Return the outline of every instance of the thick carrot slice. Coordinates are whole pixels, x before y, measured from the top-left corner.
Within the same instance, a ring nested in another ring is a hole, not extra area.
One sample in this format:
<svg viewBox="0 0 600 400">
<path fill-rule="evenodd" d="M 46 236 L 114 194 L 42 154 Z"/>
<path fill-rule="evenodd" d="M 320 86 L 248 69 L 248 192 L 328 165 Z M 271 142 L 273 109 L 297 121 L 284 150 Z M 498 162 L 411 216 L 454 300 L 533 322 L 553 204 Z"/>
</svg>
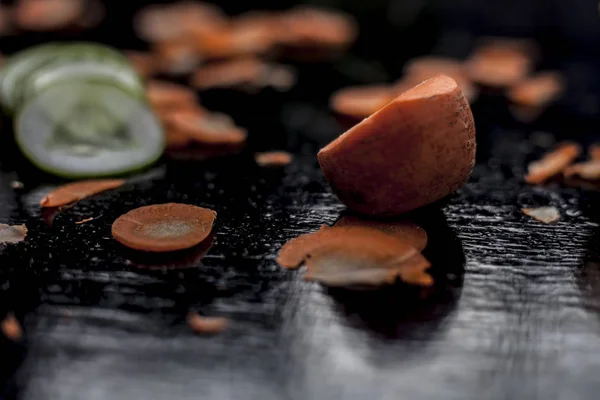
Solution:
<svg viewBox="0 0 600 400">
<path fill-rule="evenodd" d="M 427 81 L 401 95 L 379 111 L 363 121 L 321 150 L 318 156 L 321 167 L 334 192 L 350 209 L 359 213 L 381 216 L 395 216 L 441 199 L 463 186 L 469 177 L 475 162 L 475 130 L 473 118 L 468 102 L 455 81 L 447 76 L 438 76 Z"/>
<path fill-rule="evenodd" d="M 210 235 L 216 216 L 216 211 L 191 205 L 172 203 L 142 207 L 131 211 L 118 218 L 112 225 L 112 234 L 115 240 L 132 249 L 151 252 L 168 252 L 186 249 L 194 246 L 202 242 Z"/>
<path fill-rule="evenodd" d="M 42 199 L 40 203 L 41 207 L 58 207 L 68 205 L 86 198 L 108 190 L 114 189 L 124 184 L 126 180 L 118 179 L 108 179 L 104 180 L 89 180 L 70 183 L 59 187 L 51 192 Z"/>
<path fill-rule="evenodd" d="M 540 184 L 564 171 L 581 153 L 581 148 L 578 144 L 570 142 L 565 142 L 560 145 L 554 150 L 548 153 L 540 160 L 531 163 L 528 168 L 528 173 L 525 177 L 525 181 L 530 184 Z"/>
</svg>

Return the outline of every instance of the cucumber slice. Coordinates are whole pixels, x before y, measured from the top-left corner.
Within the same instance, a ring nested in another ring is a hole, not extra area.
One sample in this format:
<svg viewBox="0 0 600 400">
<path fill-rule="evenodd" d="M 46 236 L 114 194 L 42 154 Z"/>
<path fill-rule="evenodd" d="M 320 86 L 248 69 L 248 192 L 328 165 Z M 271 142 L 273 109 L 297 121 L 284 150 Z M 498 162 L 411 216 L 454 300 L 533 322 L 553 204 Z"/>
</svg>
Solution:
<svg viewBox="0 0 600 400">
<path fill-rule="evenodd" d="M 15 91 L 24 80 L 41 65 L 51 61 L 64 45 L 58 44 L 49 44 L 34 47 L 23 51 L 9 58 L 4 66 L 0 75 L 0 102 L 8 113 L 12 113 L 15 111 L 14 102 L 14 97 Z"/>
<path fill-rule="evenodd" d="M 46 89 L 24 105 L 14 122 L 17 143 L 25 155 L 42 170 L 61 176 L 71 178 L 97 177 L 120 174 L 143 168 L 153 163 L 161 156 L 164 146 L 164 138 L 161 126 L 146 104 L 118 87 L 86 81 L 76 81 L 68 83 L 57 84 Z"/>
<path fill-rule="evenodd" d="M 37 71 L 30 75 L 28 81 L 15 91 L 14 106 L 18 107 L 49 87 L 56 84 L 72 82 L 74 80 L 81 80 L 118 86 L 134 97 L 141 99 L 145 99 L 145 88 L 143 82 L 129 65 L 105 60 L 83 59 L 78 60 L 58 59 L 41 66 Z"/>
</svg>

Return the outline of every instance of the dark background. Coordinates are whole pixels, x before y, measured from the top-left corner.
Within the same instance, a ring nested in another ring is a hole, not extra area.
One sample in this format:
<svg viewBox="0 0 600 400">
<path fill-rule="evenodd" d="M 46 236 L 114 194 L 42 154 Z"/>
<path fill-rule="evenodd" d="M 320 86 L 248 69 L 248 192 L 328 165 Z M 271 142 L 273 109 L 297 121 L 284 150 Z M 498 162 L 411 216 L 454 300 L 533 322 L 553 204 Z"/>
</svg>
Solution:
<svg viewBox="0 0 600 400">
<path fill-rule="evenodd" d="M 4 120 L 0 145 L 0 223 L 26 223 L 30 231 L 25 243 L 3 248 L 0 254 L 0 315 L 12 309 L 25 327 L 25 340 L 18 345 L 0 337 L 1 399 L 465 399 L 596 399 L 600 382 L 600 282 L 598 194 L 595 187 L 570 187 L 556 183 L 534 188 L 521 183 L 526 164 L 546 151 L 555 141 L 567 138 L 588 144 L 597 140 L 599 98 L 597 40 L 600 36 L 598 5 L 592 1 L 348 1 L 312 2 L 343 8 L 358 17 L 362 34 L 351 53 L 333 62 L 298 65 L 299 83 L 290 93 L 282 94 L 267 90 L 255 95 L 217 90 L 200 95 L 206 107 L 229 113 L 250 132 L 249 148 L 240 156 L 198 162 L 166 160 L 120 189 L 82 202 L 56 217 L 51 228 L 45 223 L 37 205 L 40 197 L 61 180 L 39 173 L 20 157 L 10 136 L 10 125 Z M 502 95 L 485 92 L 473 106 L 478 134 L 478 163 L 471 180 L 457 195 L 409 216 L 426 228 L 431 240 L 425 254 L 433 261 L 436 288 L 425 299 L 403 285 L 375 292 L 331 291 L 278 268 L 274 260 L 282 242 L 336 220 L 345 211 L 323 179 L 316 162 L 315 152 L 344 129 L 326 108 L 330 92 L 344 85 L 396 80 L 407 58 L 430 53 L 466 57 L 479 35 L 510 35 L 536 38 L 543 51 L 541 68 L 558 68 L 568 77 L 568 92 L 534 124 L 514 120 Z M 174 259 L 144 258 L 120 248 L 110 237 L 110 226 L 117 216 L 140 205 L 176 201 L 216 208 L 218 215 L 214 245 L 202 261 L 189 252 Z M 81 38 L 101 41 L 124 48 L 145 48 L 132 34 L 131 17 L 142 1 L 107 1 L 108 16 L 103 26 L 86 33 L 35 34 L 0 38 L 0 50 L 5 54 L 44 40 Z M 232 328 L 216 338 L 193 337 L 184 320 L 189 309 L 232 318 Z M 286 149 L 296 153 L 296 162 L 282 170 L 264 170 L 253 165 L 253 150 Z M 564 214 L 561 223 L 548 227 L 522 216 L 520 207 L 553 204 Z M 218 2 L 232 15 L 251 8 L 287 8 L 293 1 L 236 1 Z M 24 191 L 13 191 L 9 183 L 17 178 L 25 183 Z M 90 216 L 98 219 L 78 227 L 73 223 Z"/>
</svg>

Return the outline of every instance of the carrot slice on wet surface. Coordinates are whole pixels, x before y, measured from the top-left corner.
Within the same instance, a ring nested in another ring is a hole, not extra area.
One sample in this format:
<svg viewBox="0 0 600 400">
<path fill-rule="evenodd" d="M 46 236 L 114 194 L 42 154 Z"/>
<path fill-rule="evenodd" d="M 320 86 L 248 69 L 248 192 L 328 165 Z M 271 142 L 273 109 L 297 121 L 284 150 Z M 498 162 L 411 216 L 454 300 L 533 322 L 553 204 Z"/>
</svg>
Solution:
<svg viewBox="0 0 600 400">
<path fill-rule="evenodd" d="M 41 207 L 56 207 L 65 206 L 102 192 L 117 188 L 121 186 L 126 182 L 122 179 L 106 179 L 102 180 L 87 180 L 70 183 L 59 187 L 48 194 L 40 202 Z"/>
<path fill-rule="evenodd" d="M 287 152 L 283 151 L 272 151 L 270 152 L 257 153 L 255 156 L 256 163 L 260 166 L 265 167 L 273 167 L 284 166 L 290 164 L 293 160 L 293 155 Z"/>
<path fill-rule="evenodd" d="M 286 268 L 297 268 L 305 261 L 308 269 L 306 279 L 317 280 L 325 284 L 333 286 L 374 285 L 392 283 L 399 277 L 407 283 L 428 286 L 434 283 L 426 271 L 431 264 L 407 241 L 371 228 L 352 226 L 345 227 L 323 227 L 317 232 L 300 236 L 287 242 L 282 248 L 277 263 Z"/>
<path fill-rule="evenodd" d="M 361 227 L 375 229 L 385 233 L 399 238 L 408 242 L 419 251 L 423 251 L 427 247 L 428 236 L 424 229 L 412 222 L 404 220 L 383 220 L 369 219 L 357 216 L 346 215 L 341 218 L 335 223 L 334 227 Z"/>
<path fill-rule="evenodd" d="M 210 235 L 216 216 L 216 212 L 209 209 L 191 205 L 175 203 L 167 203 L 142 207 L 131 211 L 118 218 L 112 225 L 112 236 L 119 242 L 127 247 L 137 250 L 152 252 L 167 252 L 188 249 L 202 242 Z"/>
<path fill-rule="evenodd" d="M 532 162 L 528 167 L 528 172 L 525 177 L 525 181 L 530 184 L 540 184 L 561 173 L 581 154 L 581 148 L 578 144 L 570 142 L 566 142 L 559 145 L 557 148 L 543 156 L 543 158 L 538 161 Z"/>
</svg>

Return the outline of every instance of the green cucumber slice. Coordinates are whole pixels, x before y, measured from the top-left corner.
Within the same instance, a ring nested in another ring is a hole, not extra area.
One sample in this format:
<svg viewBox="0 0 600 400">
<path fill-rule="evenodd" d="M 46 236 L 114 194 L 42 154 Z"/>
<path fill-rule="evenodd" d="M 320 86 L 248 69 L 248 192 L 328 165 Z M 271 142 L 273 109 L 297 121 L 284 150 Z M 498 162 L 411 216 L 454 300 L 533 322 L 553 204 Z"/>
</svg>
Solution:
<svg viewBox="0 0 600 400">
<path fill-rule="evenodd" d="M 58 59 L 41 66 L 35 73 L 31 74 L 27 82 L 15 91 L 15 99 L 14 103 L 17 108 L 24 103 L 46 89 L 56 84 L 72 82 L 74 80 L 81 80 L 118 86 L 135 97 L 141 99 L 145 99 L 145 88 L 142 81 L 134 70 L 128 65 L 101 60 L 87 59 L 76 60 Z"/>
<path fill-rule="evenodd" d="M 17 143 L 25 155 L 41 169 L 59 176 L 71 178 L 97 177 L 121 174 L 146 167 L 154 162 L 161 156 L 164 146 L 164 137 L 161 126 L 145 102 L 139 100 L 118 87 L 86 81 L 76 81 L 52 86 L 40 93 L 23 106 L 14 122 Z"/>
<path fill-rule="evenodd" d="M 0 101 L 7 112 L 12 113 L 15 111 L 14 102 L 14 97 L 15 91 L 24 80 L 40 66 L 52 60 L 63 45 L 57 44 L 49 44 L 34 47 L 23 51 L 9 58 L 4 66 L 0 75 Z"/>
</svg>

